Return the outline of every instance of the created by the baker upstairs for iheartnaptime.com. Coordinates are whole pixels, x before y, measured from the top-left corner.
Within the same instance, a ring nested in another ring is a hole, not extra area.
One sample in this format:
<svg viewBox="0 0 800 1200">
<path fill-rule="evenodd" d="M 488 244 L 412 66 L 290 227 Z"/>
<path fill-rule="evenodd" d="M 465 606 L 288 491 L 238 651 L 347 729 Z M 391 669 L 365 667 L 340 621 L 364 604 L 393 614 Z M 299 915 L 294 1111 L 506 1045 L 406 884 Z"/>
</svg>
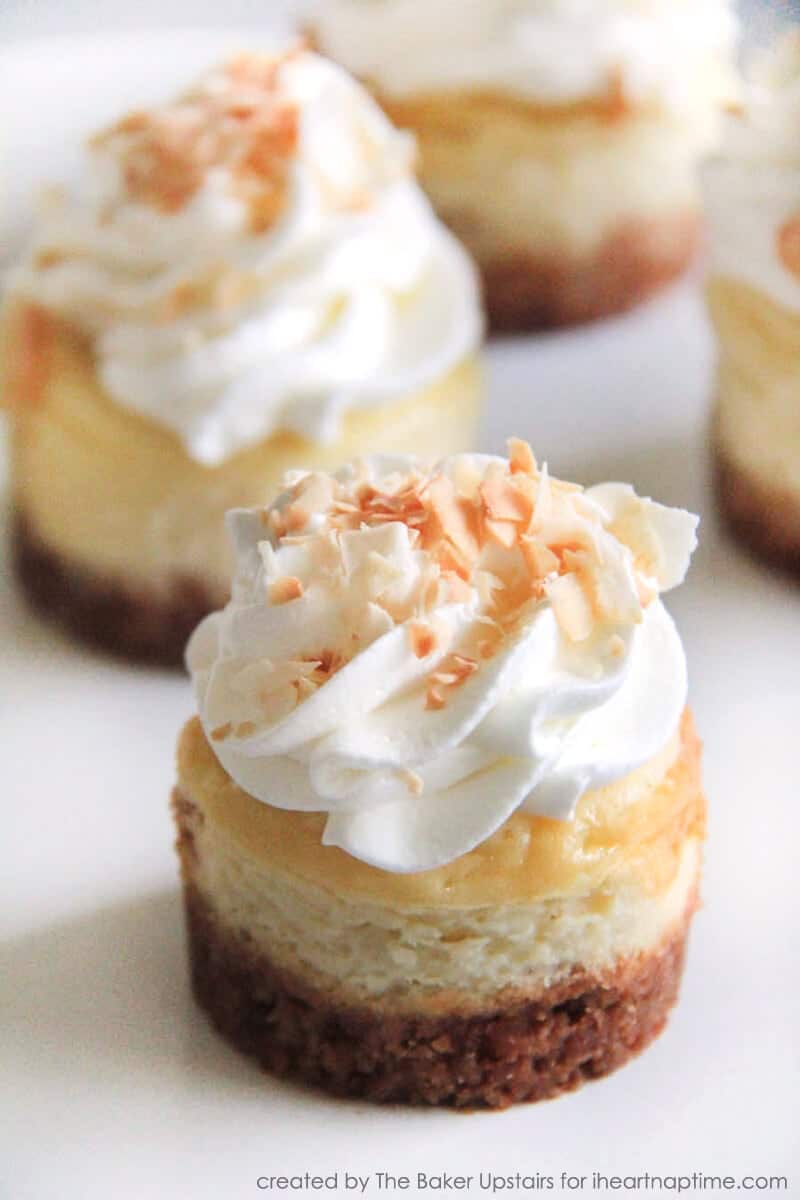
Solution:
<svg viewBox="0 0 800 1200">
<path fill-rule="evenodd" d="M 629 309 L 678 276 L 694 258 L 702 223 L 696 168 L 717 139 L 721 107 L 737 95 L 735 56 L 738 31 L 732 0 L 372 0 L 316 0 L 310 25 L 319 47 L 366 82 L 394 122 L 415 132 L 420 144 L 421 179 L 440 214 L 473 253 L 482 271 L 491 326 L 498 331 L 521 331 L 588 320 Z"/>
<path fill-rule="evenodd" d="M 0 354 L 3 400 L 11 414 L 11 458 L 17 571 L 31 600 L 82 637 L 135 659 L 181 663 L 186 638 L 201 617 L 226 601 L 232 564 L 224 531 L 225 510 L 269 502 L 289 467 L 332 469 L 357 454 L 471 449 L 482 386 L 477 356 L 483 331 L 479 292 L 470 258 L 435 216 L 414 178 L 414 139 L 394 129 L 367 92 L 340 68 L 299 46 L 240 56 L 208 71 L 174 101 L 130 114 L 90 139 L 83 180 L 73 189 L 48 192 L 25 261 L 10 275 Z"/>
<path fill-rule="evenodd" d="M 716 489 L 721 510 L 733 533 L 763 559 L 800 576 L 800 30 L 791 31 L 753 56 L 740 104 L 728 114 L 723 150 L 705 169 L 705 187 L 709 220 L 711 262 L 707 296 L 718 345 L 714 430 Z"/>
<path fill-rule="evenodd" d="M 639 497 L 624 483 L 583 489 L 551 476 L 526 443 L 512 438 L 507 458 L 462 453 L 430 466 L 406 457 L 369 457 L 335 473 L 297 472 L 274 505 L 229 514 L 236 566 L 230 602 L 198 627 L 186 650 L 199 710 L 181 735 L 174 797 L 195 995 L 222 1034 L 272 1072 L 377 1102 L 496 1108 L 557 1095 L 625 1064 L 661 1031 L 677 995 L 690 920 L 697 904 L 705 812 L 682 642 L 659 596 L 683 580 L 696 540 L 696 517 Z"/>
</svg>

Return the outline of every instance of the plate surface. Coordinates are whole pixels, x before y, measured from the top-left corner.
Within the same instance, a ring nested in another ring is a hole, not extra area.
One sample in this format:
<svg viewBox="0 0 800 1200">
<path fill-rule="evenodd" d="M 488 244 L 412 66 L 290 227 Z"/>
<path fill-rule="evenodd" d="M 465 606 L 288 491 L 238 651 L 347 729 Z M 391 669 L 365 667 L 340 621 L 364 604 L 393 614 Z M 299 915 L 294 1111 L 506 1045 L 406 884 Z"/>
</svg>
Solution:
<svg viewBox="0 0 800 1200">
<path fill-rule="evenodd" d="M 0 762 L 5 818 L 0 847 L 0 1195 L 11 1200 L 229 1200 L 271 1193 L 256 1183 L 269 1175 L 338 1174 L 338 1186 L 289 1194 L 379 1196 L 378 1171 L 411 1176 L 410 1196 L 444 1194 L 416 1186 L 416 1173 L 473 1175 L 469 1196 L 491 1196 L 486 1175 L 553 1176 L 555 1188 L 502 1189 L 494 1194 L 592 1195 L 592 1172 L 786 1176 L 800 1190 L 796 1143 L 798 1087 L 798 843 L 797 743 L 800 732 L 800 591 L 751 563 L 718 533 L 709 492 L 706 437 L 714 357 L 697 280 L 689 279 L 632 316 L 573 333 L 494 344 L 489 351 L 491 406 L 483 429 L 483 449 L 498 450 L 510 432 L 528 437 L 555 472 L 590 483 L 609 477 L 631 480 L 641 492 L 702 513 L 701 544 L 687 583 L 667 599 L 686 641 L 694 712 L 706 745 L 705 776 L 712 809 L 703 908 L 696 919 L 682 999 L 664 1036 L 643 1057 L 616 1075 L 556 1102 L 495 1115 L 406 1112 L 332 1102 L 268 1079 L 219 1041 L 193 1007 L 187 985 L 172 830 L 167 809 L 176 733 L 192 706 L 183 678 L 122 667 L 76 648 L 27 613 L 11 586 L 4 552 L 0 620 L 0 686 L 5 751 Z M 12 255 L 25 227 L 33 185 L 74 173 L 78 137 L 136 101 L 166 94 L 222 50 L 243 43 L 234 33 L 80 38 L 19 46 L 0 53 L 2 245 Z M 344 1191 L 345 1173 L 370 1177 L 366 1192 Z M 561 1192 L 561 1172 L 586 1180 Z"/>
</svg>

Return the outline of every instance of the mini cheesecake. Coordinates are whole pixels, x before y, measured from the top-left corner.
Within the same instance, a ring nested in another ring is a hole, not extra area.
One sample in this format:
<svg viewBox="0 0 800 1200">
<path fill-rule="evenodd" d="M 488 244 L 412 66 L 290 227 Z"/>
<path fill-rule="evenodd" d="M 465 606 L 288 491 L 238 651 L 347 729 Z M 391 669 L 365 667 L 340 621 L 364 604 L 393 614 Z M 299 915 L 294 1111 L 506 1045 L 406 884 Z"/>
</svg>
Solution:
<svg viewBox="0 0 800 1200">
<path fill-rule="evenodd" d="M 289 467 L 332 469 L 355 455 L 471 446 L 482 387 L 477 355 L 481 334 L 480 301 L 471 262 L 438 221 L 412 177 L 413 144 L 393 127 L 361 88 L 338 68 L 303 50 L 238 59 L 211 72 L 178 100 L 147 113 L 133 113 L 91 141 L 84 192 L 47 196 L 32 249 L 11 278 L 0 338 L 2 398 L 10 413 L 16 560 L 20 581 L 33 602 L 87 640 L 137 659 L 180 664 L 186 639 L 201 617 L 227 601 L 232 564 L 222 521 L 227 509 L 268 503 Z"/>
<path fill-rule="evenodd" d="M 695 174 L 698 161 L 715 139 L 719 103 L 735 91 L 732 63 L 735 27 L 730 0 L 610 0 L 542 5 L 534 0 L 471 0 L 466 5 L 449 0 L 383 0 L 366 6 L 358 0 L 319 0 L 313 31 L 320 48 L 366 80 L 393 121 L 417 134 L 421 153 L 421 179 L 442 217 L 470 249 L 481 267 L 492 328 L 499 331 L 517 331 L 584 321 L 629 309 L 681 273 L 695 255 L 701 221 Z"/>
<path fill-rule="evenodd" d="M 200 710 L 180 735 L 175 809 L 194 993 L 222 1035 L 270 1070 L 338 1094 L 380 1102 L 494 1108 L 555 1096 L 621 1066 L 660 1033 L 678 993 L 689 925 L 697 904 L 705 819 L 699 744 L 686 703 L 686 667 L 680 639 L 658 596 L 683 578 L 694 543 L 695 518 L 639 498 L 623 484 L 583 490 L 540 471 L 527 445 L 512 441 L 509 460 L 459 455 L 427 468 L 409 459 L 371 459 L 329 476 L 314 471 L 293 482 L 272 508 L 230 515 L 238 566 L 229 605 L 200 624 L 186 651 Z"/>
<path fill-rule="evenodd" d="M 708 166 L 705 175 L 710 230 L 711 260 L 707 297 L 718 346 L 714 440 L 717 495 L 721 512 L 732 532 L 761 558 L 800 576 L 800 34 L 790 34 L 753 61 L 743 104 L 729 115 L 723 151 Z"/>
</svg>

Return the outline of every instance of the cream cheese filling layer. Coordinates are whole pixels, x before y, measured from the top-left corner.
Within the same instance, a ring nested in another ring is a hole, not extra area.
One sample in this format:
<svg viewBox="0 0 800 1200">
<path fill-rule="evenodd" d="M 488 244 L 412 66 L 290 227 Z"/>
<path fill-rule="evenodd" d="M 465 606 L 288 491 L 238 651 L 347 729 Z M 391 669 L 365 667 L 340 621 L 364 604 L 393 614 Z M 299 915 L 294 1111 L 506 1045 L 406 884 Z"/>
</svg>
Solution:
<svg viewBox="0 0 800 1200">
<path fill-rule="evenodd" d="M 726 116 L 725 135 L 721 150 L 704 168 L 705 198 L 709 218 L 711 269 L 713 278 L 734 280 L 759 292 L 780 308 L 800 315 L 800 31 L 794 30 L 751 58 L 741 104 Z"/>
<path fill-rule="evenodd" d="M 716 435 L 721 451 L 743 471 L 771 490 L 789 489 L 800 494 L 800 385 L 796 368 L 800 354 L 800 314 L 783 308 L 768 296 L 737 280 L 716 278 L 709 287 L 709 307 L 719 340 L 716 405 Z"/>
<path fill-rule="evenodd" d="M 688 838 L 680 855 L 677 872 L 667 885 L 653 894 L 633 875 L 585 891 L 544 898 L 531 903 L 461 908 L 401 908 L 348 898 L 252 858 L 245 849 L 211 822 L 201 823 L 195 836 L 197 866 L 192 881 L 235 942 L 241 930 L 247 930 L 247 945 L 273 965 L 341 1003 L 378 1003 L 389 1010 L 410 1011 L 479 1007 L 502 993 L 534 994 L 560 980 L 575 968 L 600 973 L 632 955 L 655 951 L 690 909 L 698 881 L 701 852 L 698 838 Z"/>
<path fill-rule="evenodd" d="M 285 473 L 300 462 L 323 471 L 333 469 L 343 460 L 377 450 L 413 453 L 421 444 L 442 455 L 455 445 L 467 450 L 473 437 L 481 388 L 480 370 L 474 359 L 463 363 L 437 383 L 387 405 L 344 415 L 339 439 L 333 444 L 312 443 L 295 434 L 278 433 L 215 467 L 205 467 L 188 456 L 176 435 L 113 404 L 99 383 L 90 349 L 63 329 L 55 334 L 46 380 L 40 394 L 15 412 L 12 427 L 14 499 L 33 533 L 67 562 L 152 592 L 169 586 L 176 576 L 199 578 L 218 590 L 220 604 L 228 597 L 233 563 L 222 516 L 228 508 L 268 503 L 276 492 Z"/>
<path fill-rule="evenodd" d="M 694 152 L 684 126 L 656 115 L 634 114 L 617 123 L 602 122 L 591 116 L 575 115 L 556 121 L 542 120 L 534 109 L 457 96 L 439 113 L 430 106 L 395 107 L 394 118 L 414 125 L 422 147 L 420 177 L 436 207 L 457 233 L 466 238 L 481 263 L 525 250 L 548 261 L 561 256 L 568 261 L 595 253 L 609 236 L 633 221 L 657 224 L 662 218 L 695 213 L 698 206 Z M 491 193 L 487 196 L 486 179 L 492 179 Z"/>
<path fill-rule="evenodd" d="M 276 869 L 339 896 L 372 905 L 411 909 L 468 909 L 529 903 L 556 896 L 589 893 L 614 878 L 635 873 L 643 889 L 656 893 L 668 886 L 677 871 L 676 855 L 684 839 L 704 836 L 705 806 L 700 784 L 699 745 L 688 711 L 661 751 L 625 777 L 581 797 L 574 821 L 547 820 L 519 810 L 489 839 L 450 863 L 424 872 L 401 874 L 377 869 L 322 841 L 325 813 L 299 813 L 259 802 L 242 790 L 221 767 L 196 717 L 185 726 L 178 745 L 178 788 L 200 809 L 206 822 L 251 862 L 262 864 L 267 874 Z"/>
</svg>

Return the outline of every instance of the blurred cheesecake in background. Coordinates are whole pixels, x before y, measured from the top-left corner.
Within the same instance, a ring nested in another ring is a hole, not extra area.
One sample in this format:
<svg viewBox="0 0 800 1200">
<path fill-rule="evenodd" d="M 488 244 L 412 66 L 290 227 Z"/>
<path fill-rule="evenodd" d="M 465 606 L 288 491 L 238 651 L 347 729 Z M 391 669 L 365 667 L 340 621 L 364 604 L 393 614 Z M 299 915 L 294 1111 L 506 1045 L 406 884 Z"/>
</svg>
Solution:
<svg viewBox="0 0 800 1200">
<path fill-rule="evenodd" d="M 711 244 L 711 270 L 707 301 L 717 336 L 719 354 L 716 393 L 715 444 L 717 491 L 721 509 L 733 531 L 762 556 L 800 574 L 800 32 L 792 32 L 769 50 L 760 52 L 752 62 L 743 103 L 729 115 L 723 150 L 705 170 Z"/>
<path fill-rule="evenodd" d="M 17 567 L 31 599 L 89 640 L 135 658 L 179 663 L 186 637 L 202 615 L 227 601 L 231 567 L 222 520 L 227 509 L 267 502 L 287 468 L 329 468 L 366 452 L 467 449 L 472 443 L 482 386 L 476 358 L 483 325 L 475 273 L 467 254 L 437 219 L 413 177 L 414 139 L 393 129 L 374 101 L 339 67 L 303 50 L 240 58 L 209 72 L 184 96 L 154 111 L 133 113 L 90 141 L 86 177 L 75 194 L 52 190 L 46 197 L 30 252 L 11 278 L 0 352 L 4 403 L 10 410 Z"/>
<path fill-rule="evenodd" d="M 493 329 L 520 330 L 582 321 L 627 309 L 679 274 L 695 254 L 700 222 L 695 174 L 698 160 L 714 142 L 720 105 L 733 94 L 736 23 L 727 0 L 319 0 L 312 31 L 318 47 L 368 83 L 394 122 L 417 133 L 421 152 L 421 179 L 440 214 L 474 254 L 482 270 Z"/>
</svg>

